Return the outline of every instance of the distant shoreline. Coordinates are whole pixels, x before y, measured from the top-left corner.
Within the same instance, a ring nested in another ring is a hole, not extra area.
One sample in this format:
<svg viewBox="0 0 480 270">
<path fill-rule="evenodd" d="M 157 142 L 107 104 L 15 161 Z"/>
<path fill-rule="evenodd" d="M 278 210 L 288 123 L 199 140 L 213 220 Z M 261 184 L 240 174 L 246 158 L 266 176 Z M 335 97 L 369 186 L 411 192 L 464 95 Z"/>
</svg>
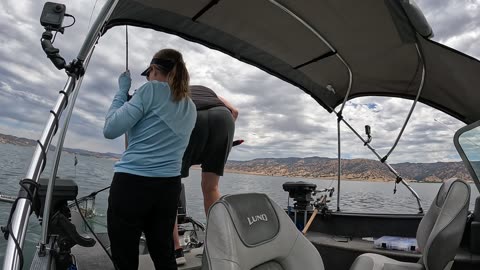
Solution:
<svg viewBox="0 0 480 270">
<path fill-rule="evenodd" d="M 227 173 L 240 174 L 252 175 L 261 176 L 277 177 L 294 178 L 302 178 L 307 179 L 326 180 L 330 180 L 337 181 L 337 177 L 335 175 L 335 178 L 329 177 L 311 177 L 297 176 L 275 175 L 270 175 L 252 172 L 238 171 L 236 170 L 226 169 L 223 171 Z M 341 178 L 341 181 L 364 182 L 382 182 L 386 183 L 396 181 L 393 179 L 374 179 L 348 178 Z M 443 182 L 427 181 L 420 181 L 407 179 L 403 179 L 408 183 L 426 183 L 430 184 L 431 183 L 433 184 L 437 183 L 438 184 Z M 471 180 L 464 180 L 465 182 L 470 183 L 475 183 Z M 193 168 L 192 166 L 192 169 L 200 170 L 202 168 Z"/>
<path fill-rule="evenodd" d="M 269 175 L 260 173 L 252 172 L 239 171 L 237 170 L 225 169 L 225 172 L 229 173 L 253 175 L 262 176 L 278 177 L 295 178 L 313 179 L 322 180 L 337 180 L 336 176 L 332 177 L 328 176 L 316 177 L 296 176 L 276 175 Z M 373 179 L 347 178 L 342 178 L 341 181 L 345 181 L 366 182 L 388 182 L 395 181 L 392 179 Z M 411 180 L 404 180 L 407 182 L 417 182 L 419 181 Z M 430 183 L 434 183 L 436 182 L 432 182 Z"/>
<path fill-rule="evenodd" d="M 225 169 L 223 172 L 233 174 L 251 175 L 260 176 L 275 177 L 294 178 L 300 178 L 316 180 L 327 180 L 336 181 L 337 179 L 335 175 L 335 178 L 331 177 L 310 177 L 296 176 L 276 175 L 272 175 L 264 174 L 256 172 L 249 172 L 229 169 Z M 396 181 L 393 179 L 376 179 L 346 178 L 342 178 L 341 181 L 364 182 L 382 182 L 386 183 Z M 419 181 L 415 180 L 403 179 L 408 183 L 441 183 L 443 182 L 423 181 Z M 201 167 L 199 165 L 195 165 L 190 168 L 196 170 L 201 170 Z M 465 181 L 468 183 L 475 183 L 472 181 Z"/>
<path fill-rule="evenodd" d="M 333 158 L 312 156 L 300 158 L 296 157 L 280 158 L 260 158 L 244 161 L 239 161 L 231 160 L 227 162 L 225 172 L 248 175 L 280 177 L 328 180 L 336 180 L 338 161 Z M 474 182 L 469 173 L 461 161 L 455 162 L 415 163 L 406 162 L 395 164 L 391 164 L 393 167 L 406 182 L 415 183 L 442 183 L 445 179 L 454 178 L 462 179 L 470 183 Z M 358 159 L 342 159 L 342 171 L 341 180 L 348 181 L 379 182 L 393 182 L 396 178 L 381 162 L 377 160 L 357 158 Z M 79 149 L 63 148 L 63 152 L 84 156 L 88 156 L 115 161 L 121 159 L 121 154 L 111 153 L 102 153 Z M 8 135 L 0 134 L 0 144 L 4 144 L 27 147 L 36 147 L 37 143 L 32 140 Z M 200 169 L 196 165 L 193 169 Z M 50 150 L 55 150 L 52 145 Z"/>
</svg>

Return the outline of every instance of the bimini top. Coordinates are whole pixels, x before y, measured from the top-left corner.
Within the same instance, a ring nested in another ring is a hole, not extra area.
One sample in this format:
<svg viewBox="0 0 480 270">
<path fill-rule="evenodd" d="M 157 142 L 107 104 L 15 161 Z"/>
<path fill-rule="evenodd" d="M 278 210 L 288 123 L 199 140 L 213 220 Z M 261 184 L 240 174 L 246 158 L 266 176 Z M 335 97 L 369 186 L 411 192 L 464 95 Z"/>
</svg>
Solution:
<svg viewBox="0 0 480 270">
<path fill-rule="evenodd" d="M 343 101 L 351 84 L 350 98 L 368 95 L 391 96 L 414 99 L 422 82 L 423 67 L 421 58 L 417 52 L 417 43 L 425 64 L 424 86 L 419 100 L 451 115 L 466 123 L 471 123 L 480 118 L 480 61 L 428 39 L 432 33 L 431 28 L 412 0 L 261 0 L 119 0 L 107 24 L 107 28 L 125 24 L 151 28 L 176 35 L 221 51 L 263 70 L 297 86 L 309 94 L 329 112 Z"/>
</svg>

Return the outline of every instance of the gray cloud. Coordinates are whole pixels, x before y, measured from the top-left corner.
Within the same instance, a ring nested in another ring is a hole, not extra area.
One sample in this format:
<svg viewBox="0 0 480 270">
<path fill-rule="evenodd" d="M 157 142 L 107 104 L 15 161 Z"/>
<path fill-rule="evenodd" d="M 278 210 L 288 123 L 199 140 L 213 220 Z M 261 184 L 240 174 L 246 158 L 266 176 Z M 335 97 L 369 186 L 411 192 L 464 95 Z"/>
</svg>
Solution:
<svg viewBox="0 0 480 270">
<path fill-rule="evenodd" d="M 240 116 L 237 122 L 236 138 L 246 139 L 246 143 L 232 150 L 231 159 L 250 159 L 262 157 L 319 156 L 335 157 L 337 152 L 337 140 L 336 119 L 333 114 L 329 114 L 307 95 L 297 88 L 224 54 L 170 35 L 137 28 L 129 27 L 129 65 L 133 81 L 131 91 L 141 86 L 146 80 L 139 75 L 148 64 L 152 55 L 162 47 L 171 47 L 182 51 L 189 70 L 192 84 L 204 84 L 229 100 L 239 108 Z M 56 70 L 41 50 L 39 39 L 43 30 L 38 21 L 42 7 L 42 1 L 4 0 L 0 4 L 0 85 L 0 132 L 35 139 L 39 137 L 51 109 L 66 79 L 65 72 Z M 123 137 L 112 141 L 103 138 L 102 132 L 104 117 L 117 88 L 117 77 L 125 68 L 125 27 L 113 28 L 103 36 L 96 48 L 85 77 L 70 125 L 70 129 L 65 144 L 69 147 L 108 152 L 121 152 L 123 148 Z M 403 137 L 391 158 L 391 162 L 425 162 L 459 160 L 451 143 L 454 131 L 463 125 L 458 120 L 419 104 L 406 130 Z M 435 40 L 453 47 L 475 57 L 480 57 L 480 5 L 478 0 L 455 1 L 451 0 L 423 0 L 417 1 L 435 31 Z M 411 105 L 411 101 L 379 97 L 354 99 L 348 102 L 343 115 L 363 137 L 364 125 L 372 125 L 373 145 L 383 155 L 391 148 Z M 94 1 L 62 0 L 67 6 L 67 12 L 74 15 L 78 21 L 62 35 L 57 36 L 55 45 L 67 61 L 74 59 L 86 34 Z M 342 125 L 342 142 L 343 156 L 353 158 L 375 158 L 346 127 Z M 94 18 L 105 1 L 99 1 L 93 13 Z"/>
<path fill-rule="evenodd" d="M 448 46 L 452 46 L 456 49 L 471 55 L 478 57 L 480 54 L 480 46 L 477 41 L 478 41 L 480 25 L 480 1 L 476 0 L 466 0 L 462 1 L 450 0 L 422 0 L 417 2 L 420 7 L 424 12 L 428 20 L 434 31 L 435 36 L 434 40 L 444 43 Z"/>
</svg>

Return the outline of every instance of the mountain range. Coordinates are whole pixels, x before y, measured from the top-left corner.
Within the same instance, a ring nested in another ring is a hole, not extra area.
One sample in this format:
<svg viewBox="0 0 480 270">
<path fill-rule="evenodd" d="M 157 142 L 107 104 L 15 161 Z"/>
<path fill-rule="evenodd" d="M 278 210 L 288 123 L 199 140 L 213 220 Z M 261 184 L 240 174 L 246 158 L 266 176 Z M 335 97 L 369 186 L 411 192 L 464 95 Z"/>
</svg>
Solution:
<svg viewBox="0 0 480 270">
<path fill-rule="evenodd" d="M 229 160 L 226 165 L 225 170 L 229 172 L 244 173 L 260 175 L 313 178 L 323 178 L 332 179 L 336 178 L 337 172 L 337 158 L 315 157 L 311 157 L 301 158 L 291 157 L 289 158 L 262 158 L 246 161 L 239 161 Z M 462 162 L 437 162 L 435 163 L 399 163 L 390 165 L 406 180 L 424 182 L 441 182 L 446 179 L 454 177 L 469 181 L 472 180 Z M 367 159 L 342 159 L 342 179 L 377 181 L 391 181 L 395 180 L 394 175 L 379 161 Z M 93 156 L 99 158 L 119 159 L 122 154 L 112 153 L 100 153 L 86 150 L 70 148 L 64 148 L 64 152 L 74 153 L 87 156 Z M 5 143 L 26 146 L 36 146 L 36 141 L 4 134 L 0 134 L 0 143 Z"/>
<path fill-rule="evenodd" d="M 315 157 L 298 158 L 293 157 L 289 158 L 263 158 L 246 161 L 227 161 L 226 170 L 231 172 L 248 173 L 262 175 L 296 177 L 336 179 L 338 168 L 337 158 Z M 467 181 L 471 181 L 471 177 L 464 166 L 462 162 L 437 162 L 435 163 L 399 163 L 390 165 L 406 180 L 424 182 L 440 182 L 453 177 L 462 179 Z M 367 159 L 341 159 L 342 179 L 378 181 L 391 181 L 395 180 L 395 176 L 388 170 L 386 166 L 379 161 Z"/>
</svg>

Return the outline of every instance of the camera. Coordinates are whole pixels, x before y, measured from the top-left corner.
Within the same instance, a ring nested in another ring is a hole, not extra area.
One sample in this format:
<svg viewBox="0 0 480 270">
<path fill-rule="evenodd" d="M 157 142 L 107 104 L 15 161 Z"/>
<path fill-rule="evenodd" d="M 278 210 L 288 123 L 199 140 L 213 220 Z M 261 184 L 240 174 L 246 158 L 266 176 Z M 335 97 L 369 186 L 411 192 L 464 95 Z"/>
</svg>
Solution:
<svg viewBox="0 0 480 270">
<path fill-rule="evenodd" d="M 63 20 L 65 15 L 66 7 L 65 5 L 51 2 L 46 2 L 43 8 L 40 20 L 42 26 L 44 26 L 47 30 L 60 31 L 61 31 L 62 27 Z"/>
</svg>

